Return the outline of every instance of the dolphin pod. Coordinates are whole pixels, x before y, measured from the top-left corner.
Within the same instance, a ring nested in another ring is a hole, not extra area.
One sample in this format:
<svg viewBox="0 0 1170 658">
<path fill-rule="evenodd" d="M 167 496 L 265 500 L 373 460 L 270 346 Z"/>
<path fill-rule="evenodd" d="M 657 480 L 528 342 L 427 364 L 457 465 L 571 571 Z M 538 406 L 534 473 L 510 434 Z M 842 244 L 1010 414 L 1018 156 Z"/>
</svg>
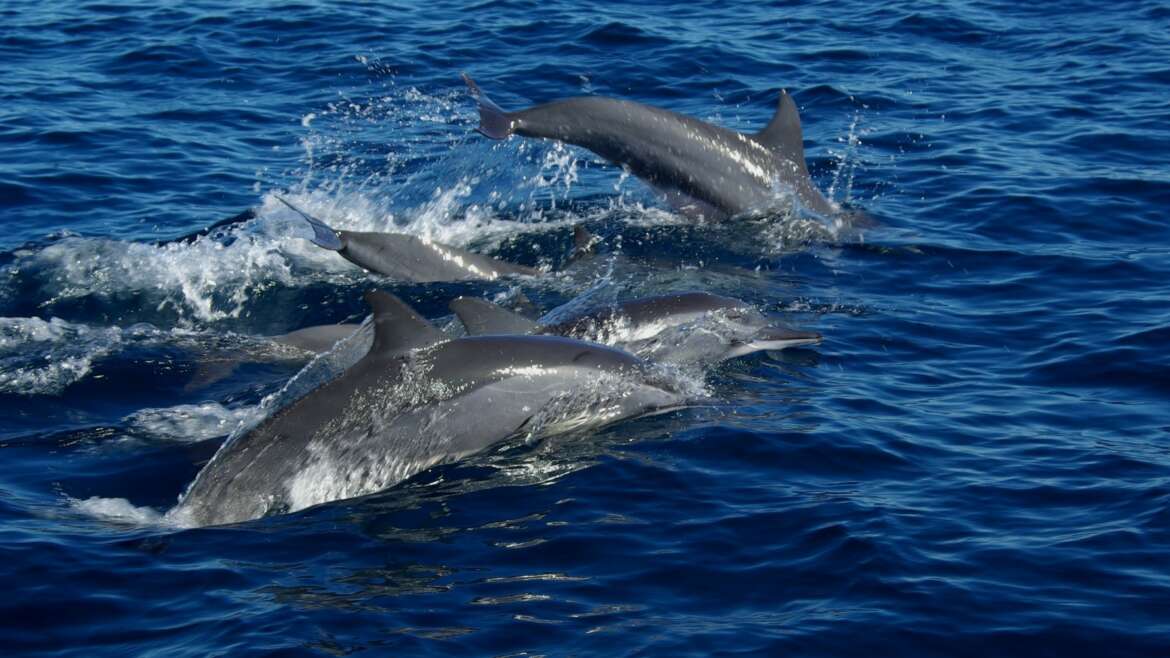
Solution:
<svg viewBox="0 0 1170 658">
<path fill-rule="evenodd" d="M 823 339 L 819 333 L 791 328 L 771 321 L 751 304 L 738 299 L 696 291 L 688 291 L 633 299 L 586 309 L 565 316 L 550 324 L 544 324 L 496 304 L 475 297 L 459 297 L 449 303 L 449 308 L 459 318 L 468 335 L 557 335 L 610 345 L 655 361 L 671 363 L 707 363 L 725 360 L 761 351 L 778 350 L 819 343 Z M 360 328 L 361 324 L 334 324 L 308 327 L 269 338 L 274 342 L 317 354 L 327 352 L 339 341 L 352 335 Z"/>
<path fill-rule="evenodd" d="M 577 414 L 555 419 L 558 428 L 596 426 L 685 403 L 685 395 L 657 378 L 647 363 L 625 352 L 594 343 L 554 336 L 479 336 L 450 339 L 396 297 L 381 291 L 366 295 L 374 313 L 374 343 L 367 355 L 339 376 L 265 419 L 256 427 L 224 445 L 198 475 L 170 517 L 188 525 L 215 525 L 233 523 L 381 490 L 432 465 L 478 452 L 525 429 L 537 413 L 552 403 L 595 386 L 607 376 L 625 382 L 620 392 L 601 407 L 573 411 Z M 413 404 L 421 396 L 434 396 L 424 404 Z"/>
<path fill-rule="evenodd" d="M 742 300 L 699 291 L 637 298 L 534 320 L 478 298 L 460 297 L 448 304 L 467 330 L 464 338 L 445 335 L 397 297 L 382 291 L 365 296 L 373 311 L 373 345 L 350 364 L 340 364 L 344 371 L 226 442 L 197 475 L 168 517 L 183 525 L 218 525 L 244 521 L 383 490 L 433 465 L 473 454 L 516 435 L 541 436 L 573 428 L 598 426 L 686 404 L 689 395 L 651 363 L 706 364 L 757 352 L 820 343 L 821 334 L 782 326 Z M 739 133 L 669 111 L 632 102 L 600 97 L 570 98 L 514 112 L 502 111 L 464 74 L 480 108 L 479 132 L 498 140 L 514 135 L 558 140 L 581 146 L 625 168 L 672 198 L 683 211 L 714 219 L 769 212 L 789 198 L 800 208 L 826 216 L 841 210 L 812 184 L 805 161 L 799 116 L 791 98 L 782 91 L 775 117 L 758 134 Z M 277 195 L 312 227 L 314 243 L 369 271 L 412 283 L 540 275 L 538 270 L 403 234 L 336 230 Z M 344 324 L 309 327 L 271 338 L 275 342 L 321 355 L 362 325 Z M 595 238 L 578 227 L 572 260 L 591 251 Z"/>
<path fill-rule="evenodd" d="M 617 346 L 654 361 L 674 363 L 705 363 L 724 360 L 764 350 L 778 350 L 821 342 L 821 335 L 815 332 L 797 330 L 772 323 L 753 306 L 740 300 L 702 292 L 685 292 L 629 300 L 569 315 L 551 324 L 543 324 L 481 299 L 465 297 L 456 298 L 449 305 L 471 335 L 504 334 L 558 335 Z"/>
<path fill-rule="evenodd" d="M 592 96 L 559 100 L 509 113 L 498 107 L 465 72 L 462 77 L 477 101 L 480 115 L 479 132 L 492 139 L 504 139 L 512 135 L 553 139 L 583 147 L 617 165 L 626 167 L 636 176 L 666 194 L 682 210 L 713 219 L 768 212 L 777 206 L 783 191 L 790 191 L 801 206 L 821 215 L 835 214 L 841 208 L 823 196 L 811 180 L 805 159 L 801 126 L 796 105 L 786 91 L 781 91 L 776 112 L 765 128 L 755 133 L 740 133 L 671 111 L 626 100 Z"/>
</svg>

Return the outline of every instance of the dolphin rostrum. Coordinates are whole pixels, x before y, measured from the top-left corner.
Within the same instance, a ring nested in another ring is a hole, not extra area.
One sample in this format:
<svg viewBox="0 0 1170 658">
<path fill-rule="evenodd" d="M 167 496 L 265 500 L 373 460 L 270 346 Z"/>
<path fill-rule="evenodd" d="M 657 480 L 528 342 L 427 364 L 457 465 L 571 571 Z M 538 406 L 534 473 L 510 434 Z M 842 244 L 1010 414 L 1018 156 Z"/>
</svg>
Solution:
<svg viewBox="0 0 1170 658">
<path fill-rule="evenodd" d="M 766 127 L 757 133 L 746 134 L 716 126 L 685 115 L 630 101 L 597 96 L 575 97 L 508 113 L 492 102 L 466 73 L 462 76 L 478 103 L 480 117 L 479 132 L 492 139 L 504 139 L 511 135 L 553 139 L 581 146 L 630 172 L 670 196 L 680 194 L 694 203 L 677 203 L 683 210 L 694 209 L 709 219 L 766 212 L 777 207 L 782 191 L 790 191 L 801 206 L 825 217 L 840 211 L 839 207 L 820 193 L 810 178 L 805 159 L 800 119 L 795 104 L 786 91 L 781 91 L 777 111 Z"/>
<path fill-rule="evenodd" d="M 651 360 L 675 363 L 703 363 L 733 358 L 755 352 L 819 343 L 823 338 L 816 332 L 796 330 L 770 322 L 766 316 L 749 304 L 737 299 L 701 292 L 685 292 L 640 298 L 574 313 L 548 324 L 542 324 L 481 299 L 461 297 L 448 304 L 471 335 L 498 334 L 560 335 L 617 346 Z"/>
<path fill-rule="evenodd" d="M 198 475 L 169 518 L 183 525 L 214 525 L 238 522 L 382 490 L 434 464 L 461 458 L 523 431 L 541 435 L 569 428 L 594 426 L 682 404 L 687 395 L 643 361 L 621 350 L 567 338 L 550 336 L 485 336 L 450 339 L 399 299 L 385 292 L 372 292 L 365 297 L 374 310 L 374 343 L 368 354 L 336 378 L 269 416 L 255 427 L 225 443 Z"/>
<path fill-rule="evenodd" d="M 406 234 L 334 230 L 323 222 L 295 206 L 280 196 L 275 196 L 278 200 L 305 219 L 313 229 L 312 242 L 321 247 L 335 251 L 347 260 L 363 268 L 401 281 L 426 282 L 469 280 L 494 280 L 506 275 L 540 275 L 540 270 L 506 262 L 487 256 Z"/>
</svg>

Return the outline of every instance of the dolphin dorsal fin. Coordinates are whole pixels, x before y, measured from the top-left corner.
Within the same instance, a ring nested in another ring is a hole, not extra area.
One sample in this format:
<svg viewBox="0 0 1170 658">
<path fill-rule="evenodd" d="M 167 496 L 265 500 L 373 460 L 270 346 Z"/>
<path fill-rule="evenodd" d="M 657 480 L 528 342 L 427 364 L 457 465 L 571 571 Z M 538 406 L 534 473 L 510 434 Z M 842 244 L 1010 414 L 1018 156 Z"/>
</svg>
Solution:
<svg viewBox="0 0 1170 658">
<path fill-rule="evenodd" d="M 477 298 L 461 297 L 450 302 L 449 307 L 459 318 L 464 325 L 469 335 L 498 334 L 532 334 L 538 326 L 536 322 L 495 304 Z"/>
<path fill-rule="evenodd" d="M 589 231 L 583 226 L 578 224 L 573 227 L 573 248 L 567 262 L 572 263 L 585 257 L 595 255 L 600 241 L 599 237 Z"/>
<path fill-rule="evenodd" d="M 374 319 L 374 341 L 369 354 L 394 353 L 404 353 L 416 348 L 428 346 L 443 340 L 447 337 L 399 298 L 383 291 L 370 291 L 364 297 L 372 310 Z"/>
<path fill-rule="evenodd" d="M 800 119 L 796 105 L 788 93 L 782 89 L 776 112 L 766 127 L 754 135 L 754 139 L 777 155 L 793 163 L 803 172 L 807 172 Z"/>
</svg>

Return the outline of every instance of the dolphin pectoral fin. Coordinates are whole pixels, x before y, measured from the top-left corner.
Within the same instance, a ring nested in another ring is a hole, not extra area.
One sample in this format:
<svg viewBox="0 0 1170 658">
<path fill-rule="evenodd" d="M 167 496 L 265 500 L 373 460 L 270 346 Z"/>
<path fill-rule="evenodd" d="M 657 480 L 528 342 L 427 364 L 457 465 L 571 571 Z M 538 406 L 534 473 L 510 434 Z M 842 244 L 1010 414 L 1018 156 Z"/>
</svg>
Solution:
<svg viewBox="0 0 1170 658">
<path fill-rule="evenodd" d="M 335 251 L 340 251 L 345 247 L 336 231 L 320 220 L 295 206 L 281 196 L 274 194 L 275 198 L 306 220 L 313 230 L 314 236 L 310 239 L 313 243 L 323 248 Z"/>
<path fill-rule="evenodd" d="M 372 309 L 374 317 L 374 340 L 369 354 L 379 354 L 385 352 L 400 353 L 445 341 L 448 337 L 437 329 L 399 298 L 383 291 L 371 291 L 365 294 L 365 299 Z"/>
<path fill-rule="evenodd" d="M 787 92 L 782 89 L 776 112 L 766 127 L 754 135 L 755 141 L 769 149 L 778 156 L 794 164 L 807 175 L 807 167 L 804 152 L 801 123 L 795 103 Z"/>
<path fill-rule="evenodd" d="M 469 335 L 498 334 L 531 334 L 538 328 L 537 323 L 525 317 L 492 303 L 476 298 L 460 297 L 448 303 L 450 310 L 456 314 L 464 325 Z"/>
<path fill-rule="evenodd" d="M 493 139 L 505 139 L 513 133 L 515 127 L 513 118 L 488 98 L 467 73 L 462 73 L 462 78 L 469 88 L 472 95 L 477 101 L 480 114 L 480 123 L 477 129 L 481 134 Z"/>
</svg>

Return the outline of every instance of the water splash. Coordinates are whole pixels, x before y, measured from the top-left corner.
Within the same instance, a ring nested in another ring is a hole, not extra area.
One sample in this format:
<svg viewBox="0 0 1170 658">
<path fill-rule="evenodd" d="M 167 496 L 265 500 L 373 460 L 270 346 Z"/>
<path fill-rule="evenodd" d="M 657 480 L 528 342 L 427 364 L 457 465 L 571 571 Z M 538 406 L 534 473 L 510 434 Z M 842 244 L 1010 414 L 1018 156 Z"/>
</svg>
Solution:
<svg viewBox="0 0 1170 658">
<path fill-rule="evenodd" d="M 154 244 L 94 238 L 67 237 L 40 250 L 20 252 L 7 270 L 8 277 L 40 298 L 44 307 L 85 299 L 103 302 L 112 307 L 122 306 L 150 309 L 163 316 L 171 315 L 182 325 L 191 326 L 197 321 L 212 322 L 241 316 L 249 299 L 278 284 L 291 285 L 294 279 L 291 262 L 282 251 L 282 243 L 292 238 L 265 232 L 266 225 L 250 222 L 232 231 L 229 240 L 204 235 L 190 242 Z"/>
<path fill-rule="evenodd" d="M 160 340 L 164 333 L 145 325 L 132 327 L 124 330 L 114 327 L 95 327 L 67 322 L 58 318 L 0 318 L 0 392 L 23 395 L 59 395 L 68 387 L 89 375 L 95 361 L 119 349 L 126 340 Z"/>
<path fill-rule="evenodd" d="M 91 497 L 83 500 L 73 499 L 68 500 L 70 507 L 85 516 L 93 518 L 106 523 L 136 527 L 174 527 L 163 514 L 152 508 L 144 506 L 137 506 L 124 498 L 113 498 Z"/>
<path fill-rule="evenodd" d="M 140 410 L 123 419 L 132 433 L 156 439 L 179 442 L 196 442 L 227 435 L 239 426 L 251 423 L 259 408 L 248 406 L 231 409 L 214 401 L 200 404 L 187 404 L 163 408 L 149 408 Z"/>
</svg>

